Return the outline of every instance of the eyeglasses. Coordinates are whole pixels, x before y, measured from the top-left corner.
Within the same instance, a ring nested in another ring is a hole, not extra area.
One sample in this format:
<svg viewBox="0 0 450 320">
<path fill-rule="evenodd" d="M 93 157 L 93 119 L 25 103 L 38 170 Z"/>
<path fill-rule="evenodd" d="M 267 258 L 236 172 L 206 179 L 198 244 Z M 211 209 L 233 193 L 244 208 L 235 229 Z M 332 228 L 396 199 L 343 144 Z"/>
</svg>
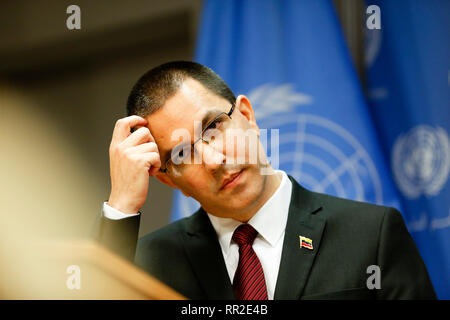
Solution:
<svg viewBox="0 0 450 320">
<path fill-rule="evenodd" d="M 228 113 L 224 112 L 217 115 L 213 120 L 208 123 L 202 131 L 200 137 L 191 144 L 183 145 L 185 146 L 179 145 L 172 150 L 171 156 L 165 163 L 165 168 L 160 168 L 159 171 L 165 173 L 181 175 L 189 164 L 194 163 L 195 149 L 196 142 L 202 141 L 209 145 L 210 145 L 222 138 L 226 130 L 231 124 L 231 116 L 235 108 L 235 104 L 233 103 Z"/>
</svg>

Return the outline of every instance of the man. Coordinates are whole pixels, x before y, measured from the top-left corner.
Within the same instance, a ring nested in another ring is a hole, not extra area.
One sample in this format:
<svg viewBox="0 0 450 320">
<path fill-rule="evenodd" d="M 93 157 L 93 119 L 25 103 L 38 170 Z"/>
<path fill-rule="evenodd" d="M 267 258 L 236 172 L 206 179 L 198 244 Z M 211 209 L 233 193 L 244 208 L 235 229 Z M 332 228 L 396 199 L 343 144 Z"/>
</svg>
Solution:
<svg viewBox="0 0 450 320">
<path fill-rule="evenodd" d="M 306 190 L 284 172 L 271 168 L 259 142 L 251 148 L 251 131 L 258 137 L 259 132 L 251 102 L 243 95 L 235 96 L 221 78 L 210 69 L 196 63 L 179 61 L 164 64 L 147 72 L 135 85 L 129 97 L 127 108 L 129 117 L 117 121 L 110 146 L 111 192 L 108 202 L 104 204 L 99 240 L 136 264 L 190 299 L 435 299 L 435 294 L 424 264 L 399 212 L 391 208 L 342 199 Z M 202 207 L 190 217 L 177 221 L 138 240 L 140 210 L 147 197 L 149 175 L 199 201 Z M 228 144 L 235 137 L 246 143 Z"/>
</svg>

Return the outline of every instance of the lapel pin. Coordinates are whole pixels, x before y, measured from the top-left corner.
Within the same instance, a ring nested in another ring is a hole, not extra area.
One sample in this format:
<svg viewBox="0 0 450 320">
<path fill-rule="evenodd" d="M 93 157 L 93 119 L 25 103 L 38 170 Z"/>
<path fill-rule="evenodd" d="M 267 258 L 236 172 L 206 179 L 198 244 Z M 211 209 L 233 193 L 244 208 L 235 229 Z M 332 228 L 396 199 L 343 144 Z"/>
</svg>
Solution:
<svg viewBox="0 0 450 320">
<path fill-rule="evenodd" d="M 313 250 L 313 247 L 312 240 L 306 237 L 300 235 L 299 237 L 300 241 L 300 248 L 304 247 L 305 248 L 310 249 L 308 250 Z"/>
</svg>

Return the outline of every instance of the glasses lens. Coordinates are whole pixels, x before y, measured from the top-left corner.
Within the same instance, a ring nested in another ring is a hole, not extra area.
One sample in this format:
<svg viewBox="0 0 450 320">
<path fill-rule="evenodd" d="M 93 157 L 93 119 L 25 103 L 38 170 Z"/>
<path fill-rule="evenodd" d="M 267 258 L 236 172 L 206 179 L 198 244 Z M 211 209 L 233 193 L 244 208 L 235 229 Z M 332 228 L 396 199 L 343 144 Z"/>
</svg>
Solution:
<svg viewBox="0 0 450 320">
<path fill-rule="evenodd" d="M 173 148 L 171 158 L 167 161 L 166 166 L 168 174 L 176 175 L 182 175 L 186 167 L 190 164 L 195 164 L 195 151 L 193 145 L 185 145 L 179 148 Z M 209 144 L 217 142 L 222 141 L 224 132 L 229 125 L 230 117 L 225 113 L 221 113 L 205 127 L 203 131 L 200 139 Z"/>
<path fill-rule="evenodd" d="M 204 130 L 202 135 L 202 139 L 208 143 L 213 142 L 220 136 L 221 136 L 225 129 L 226 129 L 229 118 L 227 114 L 223 113 L 222 113 L 214 119 Z"/>
</svg>

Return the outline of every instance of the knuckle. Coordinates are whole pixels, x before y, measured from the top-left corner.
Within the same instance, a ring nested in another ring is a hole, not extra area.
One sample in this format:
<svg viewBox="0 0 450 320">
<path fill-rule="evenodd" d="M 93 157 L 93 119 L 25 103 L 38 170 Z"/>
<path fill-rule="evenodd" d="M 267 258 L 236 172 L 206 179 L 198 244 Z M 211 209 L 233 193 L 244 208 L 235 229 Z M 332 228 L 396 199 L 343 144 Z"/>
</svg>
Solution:
<svg viewBox="0 0 450 320">
<path fill-rule="evenodd" d="M 125 156 L 131 158 L 132 158 L 132 157 L 134 154 L 133 150 L 131 149 L 133 148 L 127 148 L 122 151 Z"/>
<path fill-rule="evenodd" d="M 151 152 L 151 158 L 152 164 L 156 165 L 160 165 L 161 163 L 160 157 L 158 153 L 157 152 L 153 152 L 152 154 Z"/>
<path fill-rule="evenodd" d="M 109 149 L 110 154 L 114 154 L 117 153 L 118 149 L 119 149 L 118 145 L 111 143 Z"/>
<path fill-rule="evenodd" d="M 117 127 L 121 127 L 124 123 L 125 120 L 122 118 L 120 119 L 118 119 L 115 124 L 116 129 Z"/>
<path fill-rule="evenodd" d="M 161 161 L 159 157 L 157 157 L 154 164 L 156 167 L 161 167 Z"/>
<path fill-rule="evenodd" d="M 127 153 L 127 158 L 132 162 L 138 164 L 142 161 L 141 160 L 139 156 L 130 152 Z"/>
<path fill-rule="evenodd" d="M 156 143 L 154 142 L 149 142 L 148 145 L 150 150 L 156 152 L 158 152 L 158 148 Z"/>
<path fill-rule="evenodd" d="M 133 134 L 134 134 L 139 137 L 143 137 L 147 136 L 149 132 L 148 128 L 144 127 L 140 127 L 140 128 L 136 130 Z"/>
<path fill-rule="evenodd" d="M 145 166 L 149 164 L 151 164 L 151 162 L 148 158 L 144 156 L 141 156 L 137 158 L 136 161 L 137 162 L 139 166 Z"/>
<path fill-rule="evenodd" d="M 140 129 L 144 136 L 149 136 L 150 134 L 150 130 L 146 127 L 141 127 Z"/>
<path fill-rule="evenodd" d="M 119 153 L 121 158 L 127 159 L 129 160 L 133 160 L 133 152 L 129 149 L 121 149 Z"/>
</svg>

